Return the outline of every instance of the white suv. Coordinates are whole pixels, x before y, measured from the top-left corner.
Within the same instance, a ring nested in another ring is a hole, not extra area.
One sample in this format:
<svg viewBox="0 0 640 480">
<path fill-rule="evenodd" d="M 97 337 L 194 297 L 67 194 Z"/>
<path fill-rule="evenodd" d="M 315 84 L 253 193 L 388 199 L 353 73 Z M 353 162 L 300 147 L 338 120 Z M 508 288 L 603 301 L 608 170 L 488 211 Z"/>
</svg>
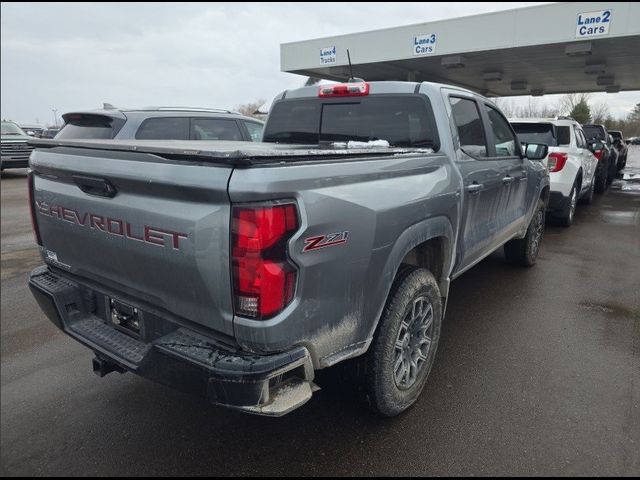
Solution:
<svg viewBox="0 0 640 480">
<path fill-rule="evenodd" d="M 588 144 L 581 125 L 570 117 L 559 117 L 551 119 L 509 119 L 521 143 L 543 143 L 549 146 L 547 161 L 550 177 L 550 184 L 551 193 L 547 210 L 560 224 L 569 227 L 573 222 L 576 206 L 579 200 L 583 203 L 590 204 L 593 200 L 598 160 L 588 148 Z"/>
</svg>

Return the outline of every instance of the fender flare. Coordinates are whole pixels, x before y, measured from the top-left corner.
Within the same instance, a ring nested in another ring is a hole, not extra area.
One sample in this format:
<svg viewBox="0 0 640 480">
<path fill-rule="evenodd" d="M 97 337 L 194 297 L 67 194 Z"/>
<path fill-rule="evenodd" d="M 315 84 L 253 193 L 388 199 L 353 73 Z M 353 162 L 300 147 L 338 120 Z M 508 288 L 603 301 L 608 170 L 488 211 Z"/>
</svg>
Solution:
<svg viewBox="0 0 640 480">
<path fill-rule="evenodd" d="M 454 257 L 455 247 L 453 243 L 455 238 L 453 227 L 449 219 L 443 215 L 423 220 L 406 228 L 394 243 L 388 256 L 376 291 L 380 293 L 383 300 L 376 312 L 369 337 L 372 338 L 377 327 L 393 283 L 402 261 L 409 252 L 419 245 L 429 240 L 441 237 L 446 240 L 442 277 L 437 279 L 443 297 L 447 297 L 448 293 L 450 273 Z"/>
</svg>

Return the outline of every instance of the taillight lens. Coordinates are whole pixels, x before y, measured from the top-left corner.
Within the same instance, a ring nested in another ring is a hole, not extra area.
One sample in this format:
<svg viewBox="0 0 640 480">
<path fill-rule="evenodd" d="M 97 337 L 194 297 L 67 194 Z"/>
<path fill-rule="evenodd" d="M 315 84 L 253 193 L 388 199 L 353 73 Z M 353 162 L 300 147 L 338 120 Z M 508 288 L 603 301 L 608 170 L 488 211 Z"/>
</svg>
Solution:
<svg viewBox="0 0 640 480">
<path fill-rule="evenodd" d="M 351 83 L 328 85 L 321 86 L 318 95 L 320 97 L 336 97 L 359 96 L 365 96 L 369 94 L 369 83 Z"/>
<path fill-rule="evenodd" d="M 28 188 L 28 197 L 32 227 L 37 244 L 41 246 L 42 244 L 36 216 L 34 196 L 34 175 L 32 171 L 29 171 L 27 176 Z"/>
<path fill-rule="evenodd" d="M 594 150 L 594 155 L 597 159 L 599 161 L 602 159 L 604 151 L 604 149 Z"/>
<path fill-rule="evenodd" d="M 298 229 L 299 224 L 296 206 L 288 203 L 263 206 L 238 206 L 233 208 L 232 223 L 232 258 L 235 314 L 255 319 L 266 319 L 274 316 L 283 310 L 293 299 L 297 278 L 297 268 L 287 257 L 287 242 Z"/>
<path fill-rule="evenodd" d="M 559 152 L 553 152 L 548 155 L 548 166 L 549 172 L 557 172 L 562 170 L 565 165 L 568 158 L 568 154 Z"/>
</svg>

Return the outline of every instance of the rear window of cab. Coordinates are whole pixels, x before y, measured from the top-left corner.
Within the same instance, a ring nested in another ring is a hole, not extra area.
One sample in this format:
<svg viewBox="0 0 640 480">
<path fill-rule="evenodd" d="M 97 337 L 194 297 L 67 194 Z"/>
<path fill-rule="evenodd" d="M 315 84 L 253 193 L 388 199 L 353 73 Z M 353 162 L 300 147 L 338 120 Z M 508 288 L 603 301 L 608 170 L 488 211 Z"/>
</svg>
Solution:
<svg viewBox="0 0 640 480">
<path fill-rule="evenodd" d="M 376 95 L 365 97 L 349 97 L 330 99 L 310 98 L 280 101 L 274 105 L 265 129 L 263 141 L 279 143 L 316 144 L 333 142 L 386 140 L 393 147 L 420 147 L 438 149 L 438 139 L 433 112 L 427 98 L 420 95 Z"/>
</svg>

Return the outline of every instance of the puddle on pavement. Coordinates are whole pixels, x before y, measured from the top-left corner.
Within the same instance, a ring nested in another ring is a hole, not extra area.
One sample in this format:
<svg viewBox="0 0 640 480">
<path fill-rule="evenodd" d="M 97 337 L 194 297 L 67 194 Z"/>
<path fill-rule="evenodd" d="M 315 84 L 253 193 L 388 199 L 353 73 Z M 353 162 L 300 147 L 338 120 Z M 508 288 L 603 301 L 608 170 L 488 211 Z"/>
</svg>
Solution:
<svg viewBox="0 0 640 480">
<path fill-rule="evenodd" d="M 621 225 L 632 225 L 638 222 L 638 212 L 630 211 L 608 211 L 604 210 L 601 212 L 601 216 L 604 222 L 609 223 Z"/>
<path fill-rule="evenodd" d="M 622 306 L 611 304 L 601 304 L 589 302 L 579 303 L 580 307 L 586 310 L 599 312 L 609 314 L 614 314 L 617 316 L 629 317 L 633 317 L 640 318 L 640 312 L 635 312 L 632 310 Z"/>
</svg>

